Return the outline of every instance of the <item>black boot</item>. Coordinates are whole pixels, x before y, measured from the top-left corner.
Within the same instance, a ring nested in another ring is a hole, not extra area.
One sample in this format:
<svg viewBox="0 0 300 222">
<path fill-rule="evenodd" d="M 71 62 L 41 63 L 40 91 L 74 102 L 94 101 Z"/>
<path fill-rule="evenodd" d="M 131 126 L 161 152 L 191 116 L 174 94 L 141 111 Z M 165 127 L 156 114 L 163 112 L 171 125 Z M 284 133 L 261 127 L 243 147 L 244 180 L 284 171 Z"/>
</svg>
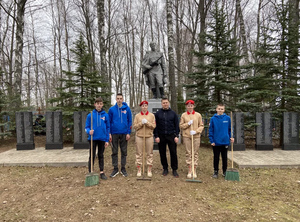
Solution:
<svg viewBox="0 0 300 222">
<path fill-rule="evenodd" d="M 162 99 L 164 95 L 164 88 L 162 87 L 159 88 L 161 97 Z"/>
<path fill-rule="evenodd" d="M 153 88 L 151 89 L 153 94 L 153 99 L 157 99 L 157 95 L 156 88 Z"/>
</svg>

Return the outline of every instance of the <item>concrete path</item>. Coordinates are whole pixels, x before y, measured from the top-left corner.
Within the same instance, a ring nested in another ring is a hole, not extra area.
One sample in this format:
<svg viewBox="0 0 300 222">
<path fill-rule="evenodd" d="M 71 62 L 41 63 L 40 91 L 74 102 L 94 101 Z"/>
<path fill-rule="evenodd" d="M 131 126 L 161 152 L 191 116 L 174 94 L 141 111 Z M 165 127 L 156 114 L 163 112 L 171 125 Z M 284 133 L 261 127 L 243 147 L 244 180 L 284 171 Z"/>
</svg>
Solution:
<svg viewBox="0 0 300 222">
<path fill-rule="evenodd" d="M 73 147 L 64 147 L 63 149 L 53 150 L 47 150 L 44 148 L 37 148 L 33 150 L 19 150 L 13 149 L 0 153 L 0 166 L 87 166 L 88 155 L 88 150 L 73 149 Z M 262 151 L 254 150 L 238 151 L 234 151 L 234 162 L 241 168 L 300 168 L 300 150 L 294 150 L 288 151 L 279 149 L 275 149 L 272 151 Z M 228 156 L 231 161 L 231 153 L 229 150 Z"/>
</svg>

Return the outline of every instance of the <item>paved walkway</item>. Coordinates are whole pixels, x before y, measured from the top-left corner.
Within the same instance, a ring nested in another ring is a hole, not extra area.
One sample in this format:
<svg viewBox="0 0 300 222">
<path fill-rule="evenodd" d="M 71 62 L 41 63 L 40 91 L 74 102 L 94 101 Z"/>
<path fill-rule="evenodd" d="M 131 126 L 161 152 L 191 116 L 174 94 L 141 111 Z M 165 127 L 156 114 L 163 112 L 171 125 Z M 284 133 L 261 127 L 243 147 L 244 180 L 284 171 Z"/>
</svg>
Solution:
<svg viewBox="0 0 300 222">
<path fill-rule="evenodd" d="M 53 150 L 47 150 L 44 148 L 37 148 L 33 150 L 19 150 L 13 149 L 0 153 L 0 166 L 87 166 L 88 154 L 88 150 L 73 149 L 73 147 L 64 147 L 63 149 Z M 288 151 L 279 149 L 275 149 L 272 151 L 262 151 L 254 150 L 238 151 L 234 151 L 234 162 L 241 168 L 300 168 L 300 150 L 294 150 Z M 231 161 L 231 152 L 228 152 L 228 156 Z"/>
</svg>

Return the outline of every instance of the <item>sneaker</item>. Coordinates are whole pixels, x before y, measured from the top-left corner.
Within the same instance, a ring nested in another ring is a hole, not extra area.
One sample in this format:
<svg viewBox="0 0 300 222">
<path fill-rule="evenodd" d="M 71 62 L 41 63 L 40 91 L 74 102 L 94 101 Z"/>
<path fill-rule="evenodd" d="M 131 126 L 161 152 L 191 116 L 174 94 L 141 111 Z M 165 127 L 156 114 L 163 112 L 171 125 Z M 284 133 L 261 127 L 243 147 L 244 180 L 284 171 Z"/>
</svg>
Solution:
<svg viewBox="0 0 300 222">
<path fill-rule="evenodd" d="M 148 166 L 148 171 L 147 175 L 148 177 L 152 177 L 152 166 Z"/>
<path fill-rule="evenodd" d="M 173 176 L 177 178 L 179 177 L 179 176 L 176 170 L 173 170 Z"/>
<path fill-rule="evenodd" d="M 107 180 L 107 178 L 105 174 L 106 173 L 101 173 L 100 176 L 101 179 L 106 180 Z"/>
<path fill-rule="evenodd" d="M 112 178 L 119 174 L 119 172 L 118 168 L 115 168 L 112 172 L 110 176 Z"/>
<path fill-rule="evenodd" d="M 196 167 L 194 169 L 194 178 L 197 178 Z"/>
<path fill-rule="evenodd" d="M 216 179 L 218 178 L 218 172 L 214 172 L 213 176 L 212 177 Z"/>
<path fill-rule="evenodd" d="M 192 178 L 192 169 L 190 165 L 188 168 L 188 172 L 187 177 L 188 179 Z"/>
<path fill-rule="evenodd" d="M 125 177 L 129 176 L 128 175 L 125 169 L 126 168 L 122 168 L 120 173 Z"/>
<path fill-rule="evenodd" d="M 226 176 L 226 171 L 221 175 L 224 177 Z"/>
<path fill-rule="evenodd" d="M 141 166 L 137 166 L 138 171 L 137 172 L 137 177 L 141 177 Z"/>
<path fill-rule="evenodd" d="M 166 176 L 168 175 L 168 169 L 164 169 L 163 172 L 164 173 L 161 175 Z"/>
</svg>

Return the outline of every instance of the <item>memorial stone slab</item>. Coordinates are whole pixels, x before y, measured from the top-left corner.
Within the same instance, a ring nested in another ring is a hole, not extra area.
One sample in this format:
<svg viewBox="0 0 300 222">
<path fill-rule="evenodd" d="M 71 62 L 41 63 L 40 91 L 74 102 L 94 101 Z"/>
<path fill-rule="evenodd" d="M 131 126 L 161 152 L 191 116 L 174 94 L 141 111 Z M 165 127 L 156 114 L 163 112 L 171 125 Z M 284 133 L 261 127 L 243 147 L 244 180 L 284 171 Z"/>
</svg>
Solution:
<svg viewBox="0 0 300 222">
<path fill-rule="evenodd" d="M 244 114 L 240 112 L 237 112 L 233 113 L 233 134 L 235 141 L 234 139 L 233 150 L 236 151 L 244 151 L 245 149 L 244 132 Z"/>
<path fill-rule="evenodd" d="M 62 127 L 62 113 L 61 111 L 57 111 L 53 112 L 47 111 L 46 114 L 46 149 L 62 149 L 63 147 L 63 139 L 62 134 L 63 136 Z"/>
<path fill-rule="evenodd" d="M 74 149 L 89 149 L 89 145 L 87 133 L 85 132 L 85 128 L 86 118 L 88 114 L 88 112 L 86 111 L 77 111 L 79 112 L 74 112 Z"/>
<path fill-rule="evenodd" d="M 19 150 L 31 150 L 35 149 L 35 146 L 33 132 L 33 117 L 32 112 L 16 112 L 16 124 L 17 142 L 16 149 Z"/>
<path fill-rule="evenodd" d="M 267 112 L 259 112 L 257 113 L 256 114 L 256 123 L 258 124 L 256 127 L 256 144 L 255 146 L 256 150 L 273 150 L 272 137 L 272 125 L 271 114 Z"/>
<path fill-rule="evenodd" d="M 285 150 L 298 150 L 300 149 L 299 138 L 299 117 L 298 113 L 292 112 L 284 112 L 283 115 L 283 144 L 282 149 Z"/>
<path fill-rule="evenodd" d="M 149 99 L 148 102 L 148 111 L 153 113 L 155 116 L 155 114 L 158 110 L 162 108 L 161 101 L 161 99 Z M 154 140 L 153 150 L 158 150 L 158 145 Z"/>
</svg>

